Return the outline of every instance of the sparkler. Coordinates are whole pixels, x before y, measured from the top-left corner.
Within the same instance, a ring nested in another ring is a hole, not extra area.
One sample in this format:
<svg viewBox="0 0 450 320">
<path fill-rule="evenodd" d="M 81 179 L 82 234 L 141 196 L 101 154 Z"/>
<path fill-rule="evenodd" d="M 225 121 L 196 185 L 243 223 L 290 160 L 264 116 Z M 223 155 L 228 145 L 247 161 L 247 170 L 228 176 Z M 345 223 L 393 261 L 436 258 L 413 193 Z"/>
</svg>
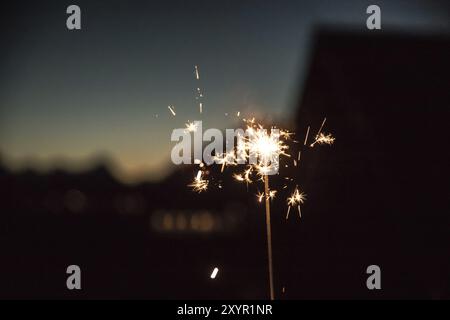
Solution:
<svg viewBox="0 0 450 320">
<path fill-rule="evenodd" d="M 195 75 L 197 80 L 201 79 L 199 78 L 199 74 L 198 67 L 196 64 L 194 68 L 195 68 Z"/>
<path fill-rule="evenodd" d="M 234 177 L 237 181 L 245 181 L 251 183 L 250 175 L 254 169 L 264 182 L 264 193 L 256 195 L 260 203 L 264 197 L 265 199 L 267 244 L 268 262 L 270 299 L 274 301 L 273 270 L 272 245 L 270 200 L 274 198 L 277 191 L 269 189 L 269 174 L 279 169 L 279 158 L 281 155 L 290 156 L 287 152 L 288 146 L 284 143 L 291 135 L 289 132 L 281 130 L 271 130 L 270 134 L 264 129 L 262 125 L 255 124 L 254 120 L 244 120 L 247 124 L 247 128 L 248 138 L 240 137 L 237 147 L 237 152 L 231 151 L 222 156 L 218 159 L 222 166 L 222 173 L 226 165 L 235 165 L 237 160 L 236 155 L 242 156 L 246 159 L 251 159 L 256 158 L 257 160 L 246 169 L 243 174 L 235 174 Z"/>
<path fill-rule="evenodd" d="M 290 157 L 288 142 L 293 134 L 286 130 L 280 130 L 272 127 L 269 133 L 262 125 L 255 123 L 255 118 L 249 120 L 243 119 L 247 126 L 245 137 L 238 136 L 236 147 L 224 153 L 216 155 L 214 159 L 216 163 L 221 165 L 221 173 L 228 166 L 236 166 L 240 160 L 245 160 L 250 163 L 242 173 L 234 173 L 233 177 L 236 181 L 250 184 L 254 181 L 250 177 L 255 173 L 264 183 L 264 193 L 258 192 L 257 198 L 260 203 L 264 200 L 265 206 L 269 281 L 269 289 L 270 299 L 274 301 L 273 266 L 272 241 L 271 220 L 270 201 L 276 197 L 277 190 L 269 188 L 269 175 L 280 170 L 279 159 L 282 156 Z M 301 209 L 301 205 L 306 200 L 306 195 L 296 187 L 291 196 L 287 198 L 287 203 L 288 207 L 286 217 L 288 220 L 291 208 L 297 207 L 299 218 L 302 216 Z M 325 134 L 321 132 L 326 120 L 325 118 L 314 140 L 310 145 L 311 148 L 316 144 L 326 144 L 331 145 L 335 139 L 331 134 Z M 190 186 L 197 192 L 205 191 L 208 187 L 208 180 L 202 179 L 202 171 L 199 170 L 197 175 Z M 296 168 L 300 161 L 301 151 L 298 151 L 297 159 L 292 159 Z M 189 121 L 186 125 L 188 131 L 193 132 L 195 129 Z M 306 145 L 310 127 L 308 127 L 303 145 Z M 290 182 L 294 180 L 291 177 L 284 178 Z M 287 188 L 286 184 L 283 188 Z"/>
<path fill-rule="evenodd" d="M 248 149 L 249 155 L 256 154 L 260 161 L 255 166 L 259 175 L 264 177 L 265 202 L 266 220 L 267 246 L 268 258 L 269 280 L 270 299 L 274 301 L 273 270 L 272 245 L 271 221 L 270 204 L 269 200 L 275 196 L 276 190 L 269 190 L 269 177 L 268 173 L 272 166 L 278 166 L 275 170 L 278 170 L 279 164 L 279 155 L 287 155 L 286 151 L 289 147 L 279 139 L 280 135 L 274 132 L 269 135 L 266 130 L 264 130 L 262 126 L 258 126 L 255 130 L 252 120 L 248 128 L 250 135 Z M 281 135 L 285 138 L 289 138 L 289 135 Z"/>
<path fill-rule="evenodd" d="M 214 158 L 216 163 L 221 165 L 221 173 L 228 166 L 236 166 L 242 159 L 250 163 L 242 173 L 234 173 L 233 178 L 239 182 L 246 182 L 247 186 L 253 182 L 251 176 L 255 173 L 264 184 L 264 192 L 258 192 L 256 195 L 258 202 L 262 203 L 263 199 L 265 203 L 266 223 L 267 245 L 270 299 L 274 301 L 273 268 L 272 245 L 271 216 L 270 201 L 276 197 L 277 189 L 270 190 L 269 175 L 278 171 L 280 167 L 279 162 L 280 156 L 292 157 L 289 153 L 289 147 L 287 143 L 293 134 L 286 130 L 279 130 L 272 126 L 270 134 L 262 125 L 255 123 L 255 118 L 242 120 L 247 124 L 246 137 L 238 137 L 238 142 L 236 147 L 222 154 L 217 154 Z M 306 195 L 296 187 L 290 197 L 286 198 L 288 207 L 286 217 L 288 219 L 291 208 L 297 207 L 299 216 L 301 219 L 301 206 L 306 199 Z M 313 141 L 309 146 L 313 148 L 315 144 L 324 145 L 330 145 L 334 143 L 335 139 L 331 134 L 326 134 L 322 132 L 326 119 L 325 117 Z M 202 162 L 200 168 L 192 183 L 188 185 L 195 191 L 200 192 L 208 190 L 209 180 L 203 179 Z M 189 132 L 195 132 L 196 128 L 194 124 L 188 122 L 185 129 Z M 299 149 L 297 159 L 293 159 L 294 167 L 297 167 L 300 163 L 301 151 Z M 197 95 L 196 100 L 201 100 L 203 96 L 202 90 L 197 86 L 196 91 Z M 307 145 L 310 129 L 308 125 L 305 137 L 303 142 L 303 146 Z M 197 82 L 199 79 L 198 67 L 195 66 L 195 75 Z M 293 178 L 285 177 L 287 183 L 292 182 Z M 199 102 L 200 113 L 202 113 L 202 102 Z M 216 274 L 218 270 L 214 269 L 211 279 Z M 175 117 L 174 111 L 169 105 L 169 109 Z M 237 117 L 240 117 L 240 112 L 237 112 Z M 293 140 L 294 143 L 301 143 Z M 220 190 L 222 185 L 218 185 Z M 285 184 L 284 189 L 288 187 Z M 228 116 L 227 112 L 224 116 Z"/>
</svg>

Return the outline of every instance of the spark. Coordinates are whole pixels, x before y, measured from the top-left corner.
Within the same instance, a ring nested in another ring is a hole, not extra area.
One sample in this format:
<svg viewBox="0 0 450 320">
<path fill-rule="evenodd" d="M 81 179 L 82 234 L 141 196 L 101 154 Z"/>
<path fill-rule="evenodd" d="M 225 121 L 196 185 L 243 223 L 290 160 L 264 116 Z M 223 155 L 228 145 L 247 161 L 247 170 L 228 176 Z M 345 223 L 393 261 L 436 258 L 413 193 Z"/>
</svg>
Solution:
<svg viewBox="0 0 450 320">
<path fill-rule="evenodd" d="M 199 170 L 193 182 L 187 186 L 194 188 L 193 189 L 193 191 L 200 193 L 203 191 L 207 190 L 209 182 L 209 181 L 202 178 L 203 172 L 200 170 Z"/>
<path fill-rule="evenodd" d="M 248 183 L 246 184 L 252 183 L 252 180 L 250 179 L 250 175 L 252 171 L 252 167 L 251 166 L 246 170 L 245 169 L 244 173 L 238 174 L 234 174 L 233 176 L 237 181 L 244 182 L 244 181 Z"/>
<path fill-rule="evenodd" d="M 212 272 L 210 276 L 211 279 L 215 279 L 218 273 L 219 269 L 216 267 L 215 267 Z"/>
<path fill-rule="evenodd" d="M 313 146 L 317 143 L 320 145 L 325 144 L 329 145 L 333 144 L 335 139 L 332 135 L 333 134 L 328 134 L 322 133 L 322 130 L 324 126 L 326 121 L 326 117 L 325 117 L 315 137 L 315 138 L 314 142 L 310 144 L 310 147 L 315 147 Z"/>
<path fill-rule="evenodd" d="M 293 207 L 297 206 L 299 214 L 300 219 L 301 217 L 301 212 L 300 205 L 303 204 L 306 198 L 306 195 L 302 192 L 296 187 L 296 188 L 290 198 L 289 196 L 287 200 L 288 208 L 286 216 L 286 219 L 288 219 L 291 207 Z"/>
<path fill-rule="evenodd" d="M 175 115 L 176 117 L 176 114 L 173 108 L 175 107 L 169 105 L 168 108 L 174 117 Z"/>
<path fill-rule="evenodd" d="M 275 198 L 277 191 L 278 190 L 270 190 L 269 193 L 269 199 L 272 200 Z"/>
<path fill-rule="evenodd" d="M 186 126 L 186 131 L 189 132 L 196 132 L 197 130 L 197 124 L 193 122 L 189 122 L 185 124 Z"/>
<path fill-rule="evenodd" d="M 199 80 L 199 72 L 198 67 L 199 66 L 195 65 L 195 75 L 197 80 Z"/>
<path fill-rule="evenodd" d="M 253 125 L 255 123 L 255 119 L 254 117 L 251 119 L 243 119 L 243 121 L 250 125 Z"/>
<path fill-rule="evenodd" d="M 256 195 L 258 199 L 259 202 L 262 202 L 264 195 L 264 193 L 258 192 L 258 194 Z"/>
<path fill-rule="evenodd" d="M 219 154 L 219 155 L 214 157 L 214 158 L 218 164 L 222 164 L 221 171 L 222 173 L 226 165 L 236 165 L 236 158 L 235 151 L 233 150 L 230 151 L 225 153 Z"/>
<path fill-rule="evenodd" d="M 237 112 L 237 117 L 240 117 L 240 111 Z"/>
<path fill-rule="evenodd" d="M 311 126 L 308 126 L 307 131 L 305 136 L 304 145 L 306 145 L 309 133 L 310 127 Z"/>
<path fill-rule="evenodd" d="M 244 172 L 244 180 L 248 183 L 246 184 L 251 183 L 252 183 L 252 181 L 249 177 L 252 172 L 252 168 L 251 166 L 246 170 Z"/>
<path fill-rule="evenodd" d="M 322 123 L 316 136 L 320 134 L 324 125 L 326 121 L 326 117 L 325 117 Z"/>
<path fill-rule="evenodd" d="M 323 127 L 326 121 L 326 117 L 325 117 L 315 137 L 315 141 L 309 146 L 313 147 L 321 133 Z"/>
<path fill-rule="evenodd" d="M 203 94 L 200 88 L 201 87 L 197 87 L 196 92 L 197 90 L 197 96 L 195 98 L 196 100 L 200 100 L 198 99 L 203 98 Z M 195 76 L 196 80 L 199 80 L 200 78 L 199 73 L 199 69 L 197 65 L 194 66 Z M 203 110 L 203 105 L 201 101 L 199 104 L 199 113 L 201 114 Z"/>
<path fill-rule="evenodd" d="M 320 133 L 315 139 L 315 141 L 309 146 L 313 147 L 317 142 L 319 145 L 328 144 L 326 145 L 331 145 L 334 143 L 335 139 L 332 135 L 333 134 L 328 134 Z"/>
<path fill-rule="evenodd" d="M 280 130 L 279 132 L 280 136 L 286 139 L 290 139 L 291 135 L 293 135 L 293 133 L 286 130 Z"/>
<path fill-rule="evenodd" d="M 265 175 L 269 175 L 271 173 L 272 167 L 263 165 L 255 165 L 255 169 L 256 169 L 258 175 L 260 176 L 260 180 L 264 181 L 263 180 L 263 178 Z"/>
</svg>

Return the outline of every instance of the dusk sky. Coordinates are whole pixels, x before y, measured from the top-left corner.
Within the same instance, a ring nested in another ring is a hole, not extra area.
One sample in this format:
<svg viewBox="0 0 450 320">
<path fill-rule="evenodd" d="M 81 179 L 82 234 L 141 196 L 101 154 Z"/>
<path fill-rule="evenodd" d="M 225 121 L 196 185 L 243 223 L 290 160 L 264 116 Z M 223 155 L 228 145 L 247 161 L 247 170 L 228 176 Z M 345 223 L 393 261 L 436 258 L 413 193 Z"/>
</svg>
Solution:
<svg viewBox="0 0 450 320">
<path fill-rule="evenodd" d="M 372 1 L 279 1 L 268 4 L 264 1 L 36 1 L 31 4 L 20 3 L 2 8 L 0 68 L 0 152 L 2 162 L 12 169 L 30 168 L 47 170 L 64 160 L 68 169 L 89 166 L 97 155 L 109 156 L 119 169 L 115 174 L 127 182 L 145 178 L 156 179 L 165 175 L 170 161 L 170 150 L 174 144 L 170 140 L 171 129 L 183 127 L 186 120 L 202 120 L 207 128 L 237 126 L 236 112 L 240 111 L 243 116 L 257 115 L 285 121 L 294 112 L 293 107 L 301 94 L 314 28 L 321 25 L 347 25 L 355 30 L 366 31 L 366 8 Z M 439 33 L 450 28 L 449 12 L 441 8 L 447 1 L 375 1 L 382 9 L 383 32 L 400 32 L 413 33 L 420 28 L 421 32 Z M 66 7 L 71 4 L 80 5 L 82 13 L 82 30 L 69 32 L 66 27 Z M 203 115 L 199 114 L 194 90 L 199 84 L 205 93 Z M 194 78 L 194 65 L 199 65 L 200 82 Z M 167 105 L 174 105 L 177 113 L 175 117 L 167 110 Z"/>
</svg>

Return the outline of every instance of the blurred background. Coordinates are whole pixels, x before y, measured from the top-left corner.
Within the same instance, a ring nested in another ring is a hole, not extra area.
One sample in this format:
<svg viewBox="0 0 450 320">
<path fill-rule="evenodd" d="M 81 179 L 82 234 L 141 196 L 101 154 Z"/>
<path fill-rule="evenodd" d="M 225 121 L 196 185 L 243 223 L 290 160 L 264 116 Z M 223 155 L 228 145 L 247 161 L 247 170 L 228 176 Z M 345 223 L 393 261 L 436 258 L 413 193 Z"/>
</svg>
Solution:
<svg viewBox="0 0 450 320">
<path fill-rule="evenodd" d="M 284 174 L 270 179 L 274 188 L 282 186 L 283 175 L 293 177 L 308 195 L 301 221 L 295 214 L 285 221 L 287 190 L 280 190 L 272 204 L 275 291 L 276 299 L 338 298 L 343 299 L 450 299 L 450 235 L 447 134 L 450 99 L 450 6 L 448 1 L 380 1 L 382 30 L 368 30 L 366 8 L 373 3 L 365 1 L 189 1 L 80 1 L 82 30 L 70 31 L 66 29 L 66 9 L 72 1 L 32 1 L 3 5 L 0 24 L 0 298 L 35 298 L 252 299 L 267 298 L 268 291 L 264 208 L 255 195 L 262 185 L 247 187 L 232 180 L 233 169 L 207 168 L 222 186 L 197 195 L 187 186 L 196 174 L 196 166 L 170 164 L 172 129 L 184 127 L 187 121 L 202 120 L 204 128 L 242 128 L 242 118 L 255 117 L 266 123 L 293 129 L 301 138 L 309 125 L 313 133 L 327 116 L 326 129 L 336 137 L 335 145 L 302 153 L 301 166 L 282 168 Z M 82 291 L 66 290 L 66 268 L 73 263 L 82 269 Z M 368 291 L 366 268 L 373 263 L 382 267 L 382 290 Z M 214 267 L 220 268 L 216 279 L 209 278 Z M 194 66 L 198 66 L 200 79 L 195 78 Z M 166 106 L 175 108 L 175 117 Z"/>
</svg>

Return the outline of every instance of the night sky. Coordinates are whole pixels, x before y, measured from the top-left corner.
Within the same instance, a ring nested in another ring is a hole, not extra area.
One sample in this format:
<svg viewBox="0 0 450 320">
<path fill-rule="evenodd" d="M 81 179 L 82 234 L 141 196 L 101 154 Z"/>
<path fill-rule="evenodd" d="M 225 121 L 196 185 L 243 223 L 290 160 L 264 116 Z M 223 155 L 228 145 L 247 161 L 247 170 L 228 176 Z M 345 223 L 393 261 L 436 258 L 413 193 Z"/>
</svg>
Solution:
<svg viewBox="0 0 450 320">
<path fill-rule="evenodd" d="M 366 30 L 366 7 L 373 2 L 363 1 L 213 1 L 191 1 L 37 1 L 3 6 L 0 24 L 1 47 L 0 58 L 0 153 L 3 164 L 13 169 L 31 168 L 45 171 L 59 166 L 65 169 L 81 169 L 91 165 L 97 157 L 107 158 L 117 165 L 115 175 L 126 181 L 161 178 L 167 173 L 170 161 L 170 150 L 174 144 L 170 140 L 171 129 L 183 127 L 186 120 L 203 120 L 206 128 L 237 126 L 236 112 L 285 121 L 294 113 L 293 106 L 301 94 L 314 28 L 321 25 L 334 25 L 338 28 L 347 27 L 357 30 Z M 444 1 L 376 1 L 382 11 L 382 32 L 431 33 L 448 32 L 450 25 L 448 6 Z M 66 7 L 71 4 L 80 5 L 82 12 L 82 31 L 69 31 L 66 27 Z M 194 90 L 199 84 L 204 92 L 204 112 L 200 116 Z M 199 65 L 201 81 L 195 81 L 193 65 Z M 166 108 L 173 104 L 178 114 L 174 118 Z"/>
</svg>

